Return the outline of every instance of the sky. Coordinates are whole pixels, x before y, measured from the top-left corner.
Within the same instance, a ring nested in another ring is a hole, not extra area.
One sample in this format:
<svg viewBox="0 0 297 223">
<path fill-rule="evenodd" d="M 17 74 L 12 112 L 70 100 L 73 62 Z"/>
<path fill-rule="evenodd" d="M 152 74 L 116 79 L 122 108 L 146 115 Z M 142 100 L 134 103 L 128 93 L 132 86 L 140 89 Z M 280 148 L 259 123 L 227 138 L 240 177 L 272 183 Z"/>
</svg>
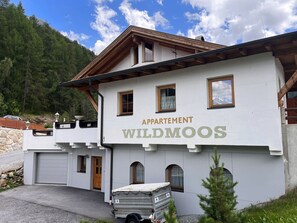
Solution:
<svg viewBox="0 0 297 223">
<path fill-rule="evenodd" d="M 52 27 L 68 38 L 76 41 L 98 54 L 130 25 L 134 25 L 159 31 L 194 38 L 199 35 L 203 35 L 206 41 L 227 45 L 232 45 L 253 40 L 294 31 L 297 31 L 297 0 L 11 0 L 11 3 L 17 4 L 21 1 L 25 10 L 25 14 L 29 16 L 34 15 L 38 18 L 46 22 Z"/>
</svg>

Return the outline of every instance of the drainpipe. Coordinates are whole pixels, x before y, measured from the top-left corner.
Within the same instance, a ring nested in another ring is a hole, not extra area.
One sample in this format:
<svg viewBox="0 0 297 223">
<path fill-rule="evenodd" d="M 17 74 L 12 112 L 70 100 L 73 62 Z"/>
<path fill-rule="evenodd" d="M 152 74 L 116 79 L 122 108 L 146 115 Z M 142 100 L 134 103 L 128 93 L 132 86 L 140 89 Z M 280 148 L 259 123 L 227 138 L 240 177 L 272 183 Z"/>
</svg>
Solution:
<svg viewBox="0 0 297 223">
<path fill-rule="evenodd" d="M 101 111 L 100 109 L 101 114 L 100 119 L 100 145 L 103 147 L 110 149 L 111 153 L 110 168 L 110 201 L 112 198 L 112 188 L 113 184 L 112 180 L 113 172 L 113 149 L 112 145 L 104 143 L 103 138 L 103 129 L 104 125 L 103 121 L 104 115 L 104 97 L 99 91 L 99 90 L 94 89 L 91 85 L 91 83 L 88 84 L 91 86 L 89 86 L 95 93 L 99 95 L 101 104 L 100 103 Z"/>
</svg>

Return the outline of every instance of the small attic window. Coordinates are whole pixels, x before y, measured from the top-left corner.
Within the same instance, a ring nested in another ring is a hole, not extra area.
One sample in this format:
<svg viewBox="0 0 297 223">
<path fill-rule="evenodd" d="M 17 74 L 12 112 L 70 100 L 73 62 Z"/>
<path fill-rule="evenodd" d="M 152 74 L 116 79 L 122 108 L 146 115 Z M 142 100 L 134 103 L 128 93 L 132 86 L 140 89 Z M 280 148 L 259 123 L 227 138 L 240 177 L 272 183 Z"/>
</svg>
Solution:
<svg viewBox="0 0 297 223">
<path fill-rule="evenodd" d="M 133 49 L 133 65 L 135 65 L 139 63 L 139 57 L 138 50 L 138 46 L 134 46 Z"/>
<path fill-rule="evenodd" d="M 143 62 L 153 62 L 154 58 L 153 57 L 153 45 L 154 44 L 150 43 L 145 42 L 143 46 Z"/>
</svg>

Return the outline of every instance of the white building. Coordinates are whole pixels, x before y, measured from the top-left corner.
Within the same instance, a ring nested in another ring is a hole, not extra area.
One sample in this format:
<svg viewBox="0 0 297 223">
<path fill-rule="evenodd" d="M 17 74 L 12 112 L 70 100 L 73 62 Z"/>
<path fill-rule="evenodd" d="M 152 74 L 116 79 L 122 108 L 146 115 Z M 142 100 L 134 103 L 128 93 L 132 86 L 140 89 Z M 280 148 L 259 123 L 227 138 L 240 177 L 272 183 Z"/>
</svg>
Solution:
<svg viewBox="0 0 297 223">
<path fill-rule="evenodd" d="M 74 123 L 64 123 L 56 122 L 53 131 L 44 132 L 27 130 L 24 136 L 25 162 L 25 184 L 59 184 L 92 190 L 97 189 L 105 193 L 105 202 L 110 201 L 110 190 L 133 183 L 149 183 L 170 181 L 179 215 L 202 214 L 196 194 L 208 193 L 201 185 L 201 180 L 209 176 L 209 168 L 212 164 L 211 156 L 214 149 L 218 150 L 225 165 L 225 172 L 237 182 L 238 208 L 242 208 L 254 203 L 266 201 L 284 194 L 286 190 L 297 185 L 296 148 L 296 138 L 297 128 L 293 107 L 297 108 L 296 90 L 297 70 L 297 32 L 277 36 L 228 47 L 206 42 L 201 39 L 192 39 L 131 26 L 112 43 L 71 81 L 62 84 L 66 87 L 74 87 L 84 92 L 98 112 L 98 122 L 86 122 L 78 120 Z M 91 90 L 99 94 L 99 106 L 92 97 Z M 289 112 L 284 113 L 288 100 Z"/>
</svg>

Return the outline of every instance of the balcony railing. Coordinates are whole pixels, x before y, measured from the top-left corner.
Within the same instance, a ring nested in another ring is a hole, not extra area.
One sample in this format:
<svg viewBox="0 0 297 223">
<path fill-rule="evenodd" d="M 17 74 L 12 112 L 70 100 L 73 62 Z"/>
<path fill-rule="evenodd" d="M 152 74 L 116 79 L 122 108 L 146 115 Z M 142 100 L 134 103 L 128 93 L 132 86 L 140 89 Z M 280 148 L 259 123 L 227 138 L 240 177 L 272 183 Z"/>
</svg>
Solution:
<svg viewBox="0 0 297 223">
<path fill-rule="evenodd" d="M 76 124 L 78 123 L 74 122 L 69 122 L 65 123 L 55 122 L 55 128 L 58 129 L 72 129 L 76 128 Z M 97 128 L 97 121 L 79 121 L 79 127 L 82 128 Z"/>
<path fill-rule="evenodd" d="M 88 121 L 76 120 L 78 121 L 65 123 L 55 122 L 53 129 L 41 130 L 28 130 L 24 131 L 24 150 L 33 149 L 45 149 L 49 150 L 63 148 L 94 148 L 98 147 L 99 137 L 97 126 L 97 121 Z"/>
<path fill-rule="evenodd" d="M 288 122 L 288 124 L 297 124 L 297 108 L 287 108 L 285 109 L 286 113 L 285 118 Z"/>
<path fill-rule="evenodd" d="M 33 135 L 34 136 L 52 136 L 53 134 L 53 130 L 34 130 L 32 131 Z"/>
</svg>

